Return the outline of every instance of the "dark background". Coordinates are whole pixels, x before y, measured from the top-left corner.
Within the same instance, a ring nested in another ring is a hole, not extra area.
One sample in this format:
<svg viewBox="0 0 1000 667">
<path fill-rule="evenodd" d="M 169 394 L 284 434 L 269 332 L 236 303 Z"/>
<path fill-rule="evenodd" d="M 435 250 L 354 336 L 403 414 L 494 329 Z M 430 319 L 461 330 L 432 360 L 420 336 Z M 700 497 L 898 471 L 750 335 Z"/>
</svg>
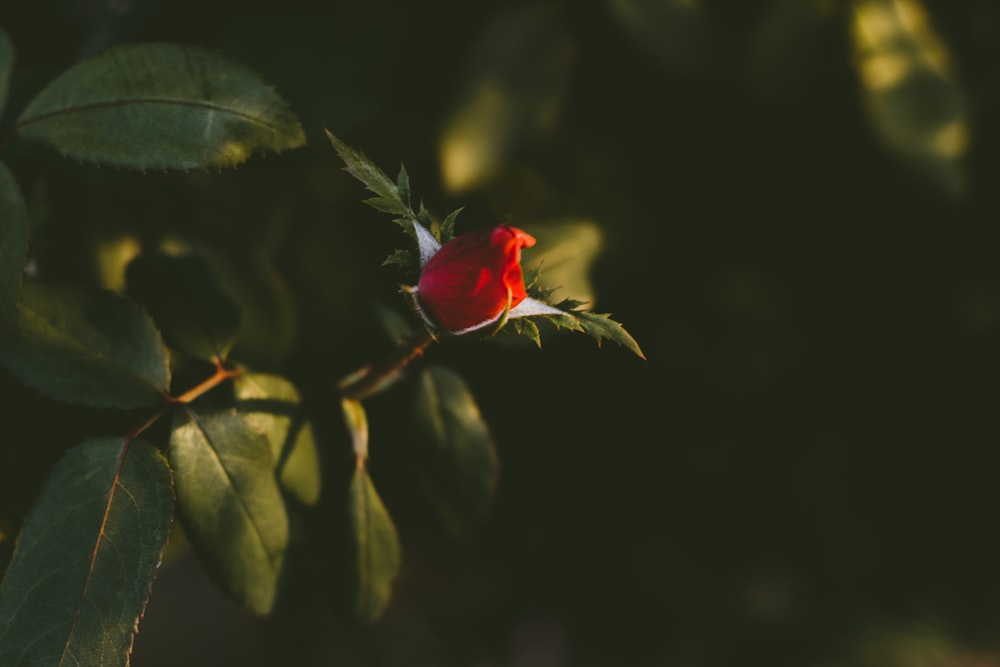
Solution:
<svg viewBox="0 0 1000 667">
<path fill-rule="evenodd" d="M 302 553 L 292 560 L 285 595 L 272 619 L 255 620 L 218 594 L 189 555 L 163 567 L 135 645 L 134 665 L 458 665 L 471 667 L 1000 664 L 1000 571 L 997 386 L 1000 315 L 997 218 L 1000 169 L 1000 8 L 993 0 L 924 1 L 933 25 L 950 51 L 972 134 L 959 193 L 947 191 L 879 142 L 853 62 L 848 4 L 833 2 L 782 32 L 788 2 L 706 0 L 687 13 L 668 1 L 644 3 L 646 32 L 631 31 L 608 2 L 285 2 L 267 4 L 181 0 L 2 1 L 0 19 L 19 53 L 3 130 L 44 83 L 84 56 L 119 43 L 164 40 L 201 44 L 249 65 L 277 88 L 303 120 L 310 146 L 221 173 L 137 175 L 65 162 L 41 147 L 12 142 L 4 157 L 46 212 L 32 252 L 50 276 L 94 280 L 94 241 L 120 233 L 193 236 L 239 259 L 266 248 L 294 301 L 294 336 L 280 354 L 253 347 L 247 355 L 300 385 L 323 443 L 328 476 L 322 505 L 300 517 Z M 388 218 L 362 206 L 363 188 L 348 177 L 322 135 L 325 126 L 391 172 L 405 161 L 415 193 L 438 215 L 462 205 L 464 230 L 509 218 L 515 226 L 561 219 L 594 220 L 605 242 L 591 275 L 598 312 L 612 312 L 642 344 L 647 362 L 615 346 L 546 331 L 542 350 L 451 343 L 426 355 L 463 373 L 495 435 L 502 466 L 499 495 L 489 522 L 465 544 L 446 539 L 408 494 L 406 388 L 371 400 L 373 474 L 403 535 L 405 564 L 389 614 L 373 627 L 356 628 L 344 615 L 337 535 L 350 456 L 332 386 L 335 379 L 388 350 L 370 304 L 397 305 L 398 274 L 377 265 L 403 239 Z M 57 406 L 27 393 L 5 372 L 0 378 L 9 428 L 0 453 L 0 515 L 10 539 L 52 461 L 81 436 L 130 423 L 128 416 Z M 512 120 L 499 173 L 461 193 L 447 188 L 440 173 L 440 141 L 465 93 L 492 71 L 526 112 Z"/>
</svg>

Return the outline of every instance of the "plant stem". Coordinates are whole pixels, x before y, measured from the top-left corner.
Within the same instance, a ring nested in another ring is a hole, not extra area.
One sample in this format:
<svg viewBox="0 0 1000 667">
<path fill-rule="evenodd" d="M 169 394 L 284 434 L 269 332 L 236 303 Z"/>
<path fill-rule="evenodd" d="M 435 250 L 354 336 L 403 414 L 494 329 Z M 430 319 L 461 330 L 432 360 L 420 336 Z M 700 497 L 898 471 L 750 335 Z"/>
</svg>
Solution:
<svg viewBox="0 0 1000 667">
<path fill-rule="evenodd" d="M 384 389 L 410 362 L 419 357 L 435 338 L 425 327 L 402 341 L 390 356 L 381 361 L 364 367 L 346 377 L 339 383 L 338 388 L 343 399 L 359 401 Z"/>
<path fill-rule="evenodd" d="M 174 404 L 184 404 L 189 403 L 217 386 L 225 381 L 236 377 L 241 374 L 241 370 L 234 370 L 225 368 L 220 361 L 216 361 L 216 369 L 215 374 L 199 384 L 178 396 L 166 396 L 166 402 Z"/>
</svg>

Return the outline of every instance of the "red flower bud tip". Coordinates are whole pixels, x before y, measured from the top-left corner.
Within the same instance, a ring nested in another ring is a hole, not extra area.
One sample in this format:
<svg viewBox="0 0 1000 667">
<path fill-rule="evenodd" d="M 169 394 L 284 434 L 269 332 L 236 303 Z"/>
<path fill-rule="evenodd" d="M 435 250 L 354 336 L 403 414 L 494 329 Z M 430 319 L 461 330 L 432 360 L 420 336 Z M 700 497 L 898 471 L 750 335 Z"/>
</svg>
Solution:
<svg viewBox="0 0 1000 667">
<path fill-rule="evenodd" d="M 439 326 L 452 333 L 465 333 L 496 322 L 507 309 L 513 309 L 527 297 L 520 262 L 521 249 L 535 245 L 535 239 L 521 230 L 507 225 L 500 225 L 494 228 L 475 231 L 457 237 L 442 246 L 427 262 L 422 271 L 417 287 L 417 295 L 422 308 Z"/>
</svg>

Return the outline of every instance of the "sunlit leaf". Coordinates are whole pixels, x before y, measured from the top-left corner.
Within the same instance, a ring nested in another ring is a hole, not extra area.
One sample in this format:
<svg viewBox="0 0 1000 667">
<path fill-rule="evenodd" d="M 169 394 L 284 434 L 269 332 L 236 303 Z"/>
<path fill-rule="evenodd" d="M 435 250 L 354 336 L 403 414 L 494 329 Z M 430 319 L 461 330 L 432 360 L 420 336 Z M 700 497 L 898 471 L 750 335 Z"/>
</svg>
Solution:
<svg viewBox="0 0 1000 667">
<path fill-rule="evenodd" d="M 24 283 L 21 292 L 18 321 L 23 336 L 0 341 L 0 361 L 14 372 L 22 381 L 49 396 L 62 401 L 100 407 L 131 408 L 152 405 L 162 401 L 170 380 L 167 350 L 151 319 L 135 304 L 111 292 L 86 290 L 81 288 Z"/>
<path fill-rule="evenodd" d="M 458 374 L 444 367 L 430 366 L 424 370 L 420 377 L 415 400 L 415 414 L 423 448 L 418 458 L 424 487 L 451 534 L 462 537 L 477 528 L 484 520 L 491 506 L 498 482 L 498 459 L 491 434 L 466 383 Z"/>
<path fill-rule="evenodd" d="M 349 487 L 348 506 L 352 543 L 354 549 L 357 587 L 355 605 L 355 612 L 358 619 L 367 622 L 375 620 L 382 614 L 390 602 L 393 582 L 401 566 L 401 551 L 395 526 L 375 488 L 365 466 L 358 464 Z"/>
<path fill-rule="evenodd" d="M 16 181 L 6 165 L 0 162 L 0 336 L 12 335 L 17 330 L 17 304 L 22 279 L 25 256 L 27 249 L 28 219 L 27 206 Z M 3 33 L 0 33 L 0 50 L 2 50 Z"/>
<path fill-rule="evenodd" d="M 311 425 L 304 414 L 299 393 L 291 382 L 281 376 L 253 373 L 245 373 L 234 380 L 234 390 L 239 411 L 245 415 L 249 424 L 265 435 L 270 445 L 280 485 L 286 491 L 304 504 L 313 505 L 318 501 L 321 489 L 321 474 L 318 450 Z"/>
<path fill-rule="evenodd" d="M 875 131 L 889 150 L 913 170 L 952 195 L 961 195 L 967 186 L 962 160 L 969 146 L 971 130 L 964 92 L 953 70 L 948 48 L 938 36 L 930 19 L 919 0 L 855 0 L 852 32 L 857 66 L 869 119 Z"/>
<path fill-rule="evenodd" d="M 15 58 L 15 49 L 7 33 L 0 27 L 0 116 L 2 116 L 5 106 L 9 89 L 10 80 Z"/>
<path fill-rule="evenodd" d="M 105 667 L 128 665 L 133 640 L 168 534 L 173 508 L 170 471 L 161 452 L 147 443 L 116 438 L 89 439 L 73 448 L 55 465 L 18 540 L 15 553 L 0 590 L 0 665 L 82 665 Z"/>
<path fill-rule="evenodd" d="M 163 43 L 120 46 L 80 62 L 55 79 L 30 102 L 17 122 L 16 130 L 23 137 L 48 143 L 61 153 L 80 160 L 139 169 L 230 167 L 244 162 L 252 153 L 297 148 L 305 143 L 305 135 L 295 115 L 277 93 L 250 70 L 200 47 Z"/>
<path fill-rule="evenodd" d="M 542 6 L 533 5 L 504 12 L 489 24 L 465 59 L 468 64 L 468 73 L 458 103 L 446 125 L 440 144 L 440 159 L 444 183 L 453 193 L 469 189 L 488 181 L 497 175 L 517 151 L 540 133 L 554 124 L 567 88 L 572 50 L 568 35 L 557 14 Z"/>
<path fill-rule="evenodd" d="M 220 288 L 210 266 L 197 255 L 170 256 L 152 253 L 144 253 L 131 262 L 126 269 L 126 287 L 128 295 L 146 308 L 160 328 L 164 339 L 169 346 L 201 359 L 212 361 L 224 361 L 235 342 L 240 326 L 240 312 L 234 301 Z"/>
<path fill-rule="evenodd" d="M 289 536 L 288 517 L 275 476 L 271 447 L 264 435 L 254 428 L 246 416 L 230 411 L 203 413 L 188 408 L 177 412 L 170 441 L 169 458 L 174 471 L 178 514 L 187 537 L 209 573 L 229 595 L 258 614 L 268 614 L 275 601 L 281 567 Z"/>
<path fill-rule="evenodd" d="M 359 400 L 349 399 L 342 399 L 341 405 L 346 424 L 352 440 L 352 446 L 358 465 L 364 465 L 368 455 L 369 434 L 367 416 L 362 404 Z"/>
<path fill-rule="evenodd" d="M 684 75 L 704 75 L 716 73 L 720 67 L 723 42 L 718 28 L 704 10 L 702 0 L 608 0 L 613 15 L 637 44 L 669 72 Z"/>
</svg>

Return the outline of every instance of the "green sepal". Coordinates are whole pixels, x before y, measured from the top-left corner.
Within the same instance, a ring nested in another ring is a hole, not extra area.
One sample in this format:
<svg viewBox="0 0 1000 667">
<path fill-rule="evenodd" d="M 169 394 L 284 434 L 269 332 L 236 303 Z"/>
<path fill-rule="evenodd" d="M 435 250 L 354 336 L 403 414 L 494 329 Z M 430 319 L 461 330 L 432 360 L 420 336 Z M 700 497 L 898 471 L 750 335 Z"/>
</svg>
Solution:
<svg viewBox="0 0 1000 667">
<path fill-rule="evenodd" d="M 387 175 L 361 152 L 349 146 L 334 135 L 329 130 L 325 130 L 325 134 L 344 163 L 347 171 L 378 197 L 365 201 L 381 210 L 402 214 L 408 211 L 409 207 L 406 201 L 400 194 L 399 188 Z M 374 206 L 376 201 L 380 206 Z"/>
<path fill-rule="evenodd" d="M 462 211 L 464 207 L 461 207 L 448 214 L 442 222 L 440 226 L 438 237 L 439 241 L 443 244 L 453 239 L 455 235 L 455 226 L 458 216 Z"/>
</svg>

